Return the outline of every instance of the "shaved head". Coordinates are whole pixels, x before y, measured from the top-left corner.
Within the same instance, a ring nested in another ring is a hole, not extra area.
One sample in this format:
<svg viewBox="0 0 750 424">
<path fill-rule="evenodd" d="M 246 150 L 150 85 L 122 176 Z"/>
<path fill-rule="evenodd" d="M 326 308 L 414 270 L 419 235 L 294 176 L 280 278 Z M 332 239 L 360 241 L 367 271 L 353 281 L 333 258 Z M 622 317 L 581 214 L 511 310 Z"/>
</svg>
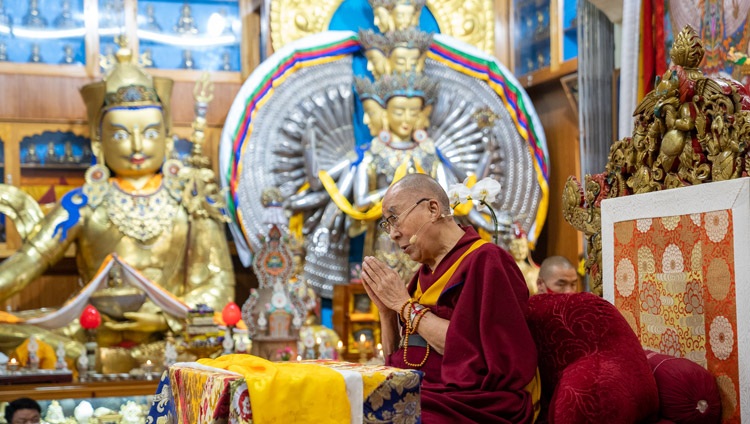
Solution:
<svg viewBox="0 0 750 424">
<path fill-rule="evenodd" d="M 450 206 L 447 194 L 443 188 L 437 181 L 428 175 L 416 173 L 414 174 L 408 174 L 391 186 L 385 195 L 391 194 L 402 193 L 408 194 L 408 197 L 417 200 L 421 198 L 431 198 L 436 199 L 443 213 L 450 213 Z"/>
<path fill-rule="evenodd" d="M 551 272 L 556 271 L 555 268 L 562 269 L 576 269 L 571 263 L 568 259 L 562 256 L 553 256 L 547 258 L 542 262 L 539 273 L 540 277 L 547 279 L 551 277 Z"/>
<path fill-rule="evenodd" d="M 562 293 L 572 293 L 578 291 L 578 284 L 579 280 L 576 268 L 571 263 L 569 260 L 562 256 L 553 256 L 547 258 L 542 262 L 537 280 L 538 290 L 541 293 L 549 292 Z"/>
</svg>

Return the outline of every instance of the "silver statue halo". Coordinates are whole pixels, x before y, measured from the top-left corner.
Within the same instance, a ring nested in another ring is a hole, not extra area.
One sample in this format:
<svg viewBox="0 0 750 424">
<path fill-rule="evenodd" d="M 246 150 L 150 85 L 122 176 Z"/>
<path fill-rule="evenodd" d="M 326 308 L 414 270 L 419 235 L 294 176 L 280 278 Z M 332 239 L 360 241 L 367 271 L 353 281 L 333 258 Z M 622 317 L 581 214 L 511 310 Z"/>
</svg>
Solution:
<svg viewBox="0 0 750 424">
<path fill-rule="evenodd" d="M 352 118 L 354 105 L 352 59 L 356 47 L 347 51 L 347 45 L 356 40 L 356 34 L 346 31 L 320 33 L 286 45 L 260 66 L 246 82 L 235 100 L 227 118 L 220 145 L 220 165 L 223 185 L 230 187 L 230 200 L 236 209 L 231 227 L 241 258 L 248 264 L 253 252 L 261 248 L 259 234 L 267 233 L 267 226 L 262 222 L 263 210 L 260 200 L 262 190 L 271 186 L 278 187 L 286 199 L 292 198 L 307 181 L 305 138 L 315 137 L 319 169 L 327 169 L 345 157 L 356 158 Z M 432 125 L 428 132 L 441 153 L 448 168 L 454 168 L 458 174 L 475 174 L 484 158 L 490 159 L 479 178 L 490 176 L 499 181 L 504 188 L 500 201 L 502 211 L 519 218 L 526 232 L 536 225 L 538 208 L 546 200 L 529 146 L 520 133 L 502 98 L 484 81 L 457 71 L 433 58 L 426 62 L 425 74 L 440 81 L 440 95 L 431 117 Z M 349 283 L 347 219 L 317 184 L 318 195 L 296 206 L 306 210 L 304 227 L 306 258 L 303 278 L 323 297 L 332 297 L 333 285 Z M 481 131 L 471 115 L 482 107 L 489 107 L 498 117 L 490 131 Z M 315 57 L 315 48 L 324 49 L 335 52 L 331 56 L 319 55 L 314 63 L 295 62 L 296 55 L 303 51 L 306 57 Z M 446 172 L 440 183 L 445 185 L 458 182 L 453 172 Z M 541 131 L 537 135 L 546 154 L 546 145 Z M 528 102 L 527 107 L 540 130 L 535 113 Z M 273 86 L 262 97 L 264 84 Z M 281 72 L 291 61 L 297 64 Z M 269 84 L 272 75 L 279 79 Z"/>
</svg>

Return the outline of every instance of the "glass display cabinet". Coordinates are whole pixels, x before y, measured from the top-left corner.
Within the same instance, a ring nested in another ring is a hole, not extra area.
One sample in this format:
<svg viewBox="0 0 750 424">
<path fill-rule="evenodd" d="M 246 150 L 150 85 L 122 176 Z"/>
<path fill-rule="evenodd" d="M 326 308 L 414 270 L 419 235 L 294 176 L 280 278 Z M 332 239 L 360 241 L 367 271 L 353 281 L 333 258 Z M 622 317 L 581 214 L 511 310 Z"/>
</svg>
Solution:
<svg viewBox="0 0 750 424">
<path fill-rule="evenodd" d="M 144 65 L 161 69 L 194 69 L 233 72 L 240 71 L 240 46 L 241 26 L 239 18 L 239 3 L 235 1 L 208 1 L 201 3 L 180 3 L 182 2 L 166 1 L 147 1 L 139 2 L 137 20 L 138 24 L 137 37 L 140 43 L 140 54 Z"/>
<path fill-rule="evenodd" d="M 92 412 L 96 410 L 98 414 L 105 412 L 96 409 L 105 408 L 116 413 L 120 412 L 123 405 L 130 404 L 138 408 L 137 413 L 145 415 L 157 390 L 158 379 L 148 381 L 120 381 L 89 383 L 70 383 L 47 385 L 32 384 L 18 385 L 0 385 L 0 410 L 4 410 L 6 403 L 21 397 L 29 397 L 38 401 L 42 409 L 42 417 L 49 417 L 49 408 L 53 401 L 59 405 L 59 409 L 65 417 L 75 422 L 73 418 L 75 408 L 85 401 L 91 406 Z M 99 420 L 93 419 L 88 422 L 104 422 L 101 417 Z M 1 422 L 6 422 L 0 418 Z"/>
<path fill-rule="evenodd" d="M 214 81 L 241 82 L 241 77 L 249 74 L 257 63 L 257 53 L 251 52 L 259 43 L 258 11 L 252 0 L 192 0 L 188 1 L 162 0 L 0 0 L 0 72 L 10 72 L 12 68 L 3 68 L 3 62 L 10 64 L 28 64 L 26 68 L 14 68 L 16 72 L 36 74 L 100 77 L 113 62 L 119 37 L 124 36 L 132 49 L 138 52 L 140 64 L 162 70 L 212 71 Z M 177 80 L 195 79 L 192 73 L 182 78 L 177 74 L 168 75 Z"/>
<path fill-rule="evenodd" d="M 511 0 L 511 21 L 513 45 L 512 63 L 511 67 L 521 83 L 527 86 L 546 81 L 575 71 L 577 64 L 577 43 L 576 0 Z"/>
<path fill-rule="evenodd" d="M 87 32 L 84 21 L 84 0 L 1 0 L 0 5 L 0 61 L 16 63 L 53 64 L 82 67 L 85 62 L 85 37 Z"/>
</svg>

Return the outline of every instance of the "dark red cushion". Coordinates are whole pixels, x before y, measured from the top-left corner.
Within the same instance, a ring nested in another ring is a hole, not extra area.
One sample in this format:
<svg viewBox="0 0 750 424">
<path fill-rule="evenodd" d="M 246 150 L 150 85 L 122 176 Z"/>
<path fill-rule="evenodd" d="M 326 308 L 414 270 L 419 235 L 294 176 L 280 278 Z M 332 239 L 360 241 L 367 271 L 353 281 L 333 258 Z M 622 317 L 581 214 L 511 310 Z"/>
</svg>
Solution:
<svg viewBox="0 0 750 424">
<path fill-rule="evenodd" d="M 660 400 L 660 417 L 682 424 L 714 424 L 721 422 L 721 401 L 719 389 L 715 379 L 712 374 L 699 365 L 687 359 L 662 354 L 646 350 L 646 356 L 656 381 Z"/>
<path fill-rule="evenodd" d="M 543 406 L 548 408 L 546 416 L 549 423 L 596 423 L 625 424 L 655 421 L 658 411 L 658 396 L 656 384 L 638 338 L 616 308 L 602 298 L 589 293 L 572 294 L 544 294 L 533 296 L 529 302 L 528 323 L 537 345 L 542 383 Z"/>
</svg>

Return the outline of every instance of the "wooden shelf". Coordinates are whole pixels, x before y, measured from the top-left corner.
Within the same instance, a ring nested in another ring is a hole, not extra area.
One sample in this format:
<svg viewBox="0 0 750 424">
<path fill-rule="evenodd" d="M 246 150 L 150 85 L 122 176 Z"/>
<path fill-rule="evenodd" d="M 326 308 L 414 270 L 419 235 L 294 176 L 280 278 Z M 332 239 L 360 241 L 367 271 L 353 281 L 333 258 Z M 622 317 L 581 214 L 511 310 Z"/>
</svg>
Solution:
<svg viewBox="0 0 750 424">
<path fill-rule="evenodd" d="M 519 76 L 518 79 L 524 88 L 528 88 L 551 81 L 557 80 L 566 75 L 576 72 L 578 67 L 577 58 L 575 58 L 560 64 L 558 68 L 554 70 L 548 67 L 525 75 Z"/>
<path fill-rule="evenodd" d="M 3 386 L 0 392 L 0 401 L 11 401 L 21 397 L 29 397 L 36 400 L 54 400 L 88 398 L 123 397 L 132 396 L 146 396 L 155 394 L 159 380 L 154 380 L 105 382 L 89 383 L 76 383 L 58 384 L 41 386 L 36 384 Z"/>
<path fill-rule="evenodd" d="M 84 171 L 90 167 L 90 164 L 78 163 L 72 163 L 68 164 L 60 163 L 40 164 L 30 163 L 32 164 L 25 163 L 21 163 L 20 168 L 23 170 L 46 171 L 66 171 L 70 170 L 77 171 Z"/>
</svg>

